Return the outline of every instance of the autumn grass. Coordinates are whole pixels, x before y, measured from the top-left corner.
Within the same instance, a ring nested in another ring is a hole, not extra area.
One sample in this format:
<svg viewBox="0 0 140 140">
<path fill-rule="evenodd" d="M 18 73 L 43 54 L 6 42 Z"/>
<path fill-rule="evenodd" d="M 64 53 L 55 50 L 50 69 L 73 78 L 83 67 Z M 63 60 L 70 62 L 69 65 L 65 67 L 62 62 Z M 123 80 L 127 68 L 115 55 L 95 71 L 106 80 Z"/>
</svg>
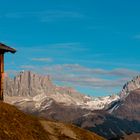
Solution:
<svg viewBox="0 0 140 140">
<path fill-rule="evenodd" d="M 6 103 L 0 102 L 0 140 L 104 140 L 103 138 L 93 133 L 82 129 L 77 127 L 70 124 L 61 123 L 59 122 L 42 119 L 34 117 L 35 116 L 28 115 L 20 111 L 15 107 Z"/>
<path fill-rule="evenodd" d="M 46 132 L 41 125 L 38 120 L 34 117 L 33 116 L 27 115 L 20 111 L 15 107 L 2 102 L 0 102 L 0 140 L 49 140 L 48 136 Z"/>
</svg>

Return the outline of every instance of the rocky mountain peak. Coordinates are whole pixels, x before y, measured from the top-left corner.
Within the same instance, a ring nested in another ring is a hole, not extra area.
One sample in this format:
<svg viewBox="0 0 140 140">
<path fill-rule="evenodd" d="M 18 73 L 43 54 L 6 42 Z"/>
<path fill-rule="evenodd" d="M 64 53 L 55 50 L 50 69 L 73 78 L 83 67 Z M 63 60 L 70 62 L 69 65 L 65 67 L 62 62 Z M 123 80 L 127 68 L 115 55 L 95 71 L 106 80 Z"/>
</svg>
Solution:
<svg viewBox="0 0 140 140">
<path fill-rule="evenodd" d="M 123 87 L 122 91 L 120 93 L 120 97 L 122 98 L 128 95 L 130 92 L 140 88 L 140 76 L 138 76 L 134 78 L 130 81 L 126 83 Z"/>
<path fill-rule="evenodd" d="M 80 102 L 80 103 L 85 101 L 85 95 L 81 94 L 73 88 L 69 87 L 58 86 L 54 84 L 53 83 L 49 75 L 42 75 L 34 73 L 30 71 L 22 71 L 12 79 L 11 79 L 7 77 L 5 80 L 5 95 L 13 97 L 13 96 L 16 97 L 30 98 L 30 100 L 33 96 L 33 99 L 37 99 L 37 100 L 41 101 L 49 97 L 50 98 L 56 100 L 57 102 L 61 102 L 69 104 L 75 104 Z"/>
<path fill-rule="evenodd" d="M 45 93 L 48 93 L 53 92 L 51 90 L 54 86 L 50 78 L 50 76 L 44 76 L 37 74 L 34 73 L 30 71 L 23 71 L 25 72 L 21 72 L 16 76 L 12 79 L 7 77 L 5 80 L 5 94 L 11 96 L 31 96 L 31 97 L 39 94 L 41 90 L 42 91 Z"/>
<path fill-rule="evenodd" d="M 117 101 L 111 103 L 108 107 L 108 112 L 115 115 L 119 117 L 121 117 L 125 118 L 129 120 L 138 120 L 139 122 L 140 118 L 139 116 L 140 114 L 140 103 L 139 105 L 140 99 L 140 76 L 138 76 L 134 78 L 130 81 L 126 83 L 123 87 L 122 91 L 120 93 L 120 99 Z"/>
</svg>

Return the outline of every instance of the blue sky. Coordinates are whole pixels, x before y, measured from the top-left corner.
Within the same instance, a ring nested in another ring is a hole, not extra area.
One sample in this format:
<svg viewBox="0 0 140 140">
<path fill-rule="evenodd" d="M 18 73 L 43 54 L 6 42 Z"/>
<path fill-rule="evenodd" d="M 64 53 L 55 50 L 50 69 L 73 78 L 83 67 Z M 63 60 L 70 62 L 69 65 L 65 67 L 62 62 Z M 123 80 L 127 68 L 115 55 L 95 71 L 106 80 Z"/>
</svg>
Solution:
<svg viewBox="0 0 140 140">
<path fill-rule="evenodd" d="M 16 48 L 18 52 L 14 55 L 10 54 L 6 54 L 5 59 L 5 70 L 12 74 L 22 70 L 30 70 L 44 74 L 50 74 L 56 84 L 61 85 L 71 86 L 83 93 L 95 96 L 100 96 L 117 93 L 121 90 L 121 88 L 126 81 L 139 74 L 140 70 L 140 62 L 139 64 L 140 57 L 139 52 L 140 54 L 140 7 L 139 9 L 140 1 L 138 0 L 71 0 L 26 0 L 22 1 L 12 0 L 13 1 L 6 0 L 1 2 L 0 15 L 0 41 L 12 47 Z"/>
</svg>

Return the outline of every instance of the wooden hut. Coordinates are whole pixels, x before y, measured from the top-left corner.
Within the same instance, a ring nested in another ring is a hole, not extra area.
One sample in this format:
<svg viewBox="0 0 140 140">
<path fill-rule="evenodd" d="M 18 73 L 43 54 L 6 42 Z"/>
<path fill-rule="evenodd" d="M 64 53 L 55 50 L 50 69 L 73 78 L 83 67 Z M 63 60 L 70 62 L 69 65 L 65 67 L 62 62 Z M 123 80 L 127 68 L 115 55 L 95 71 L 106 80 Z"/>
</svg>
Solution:
<svg viewBox="0 0 140 140">
<path fill-rule="evenodd" d="M 5 45 L 5 44 L 0 43 L 0 101 L 3 101 L 4 99 L 4 94 L 3 96 L 4 90 L 4 53 L 8 52 L 15 53 L 16 51 L 16 50 L 10 47 Z"/>
</svg>

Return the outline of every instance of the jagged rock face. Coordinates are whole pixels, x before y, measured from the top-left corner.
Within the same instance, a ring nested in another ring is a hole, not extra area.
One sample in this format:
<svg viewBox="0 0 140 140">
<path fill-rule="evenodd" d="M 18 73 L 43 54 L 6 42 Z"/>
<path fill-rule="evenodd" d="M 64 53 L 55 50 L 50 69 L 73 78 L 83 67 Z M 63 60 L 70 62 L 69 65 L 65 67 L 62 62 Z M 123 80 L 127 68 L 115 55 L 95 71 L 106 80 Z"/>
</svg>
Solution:
<svg viewBox="0 0 140 140">
<path fill-rule="evenodd" d="M 136 120 L 140 121 L 140 89 L 136 89 L 138 90 L 131 91 L 127 97 L 121 101 L 119 105 L 115 108 L 114 109 L 112 113 L 112 114 L 122 118 L 124 118 L 128 120 Z"/>
<path fill-rule="evenodd" d="M 35 98 L 39 98 L 42 94 L 43 97 L 41 98 L 46 98 L 44 97 L 48 96 L 55 99 L 60 101 L 62 100 L 66 101 L 66 99 L 72 101 L 72 99 L 76 99 L 81 100 L 79 99 L 83 100 L 84 96 L 72 88 L 68 87 L 63 87 L 55 86 L 52 82 L 50 78 L 50 76 L 46 76 L 35 74 L 29 71 L 25 71 L 27 72 L 22 72 L 13 79 L 11 79 L 7 77 L 5 80 L 5 95 L 10 96 L 31 97 L 33 97 L 38 96 Z"/>
<path fill-rule="evenodd" d="M 120 95 L 120 99 L 117 101 L 111 103 L 108 107 L 107 111 L 111 114 L 120 118 L 126 119 L 132 121 L 130 120 L 135 120 L 140 121 L 140 76 L 138 76 L 132 80 L 128 82 L 123 87 L 123 89 Z"/>
<path fill-rule="evenodd" d="M 49 76 L 43 76 L 35 74 L 29 71 L 27 72 L 22 72 L 13 79 L 11 79 L 7 77 L 5 81 L 5 95 L 12 96 L 24 96 L 28 97 L 29 96 L 33 97 L 34 96 L 42 93 L 42 92 L 47 94 L 52 93 L 53 93 L 53 88 L 54 86 L 51 81 Z"/>
<path fill-rule="evenodd" d="M 140 88 L 140 76 L 138 76 L 136 77 L 132 80 L 126 83 L 123 87 L 122 91 L 120 93 L 120 97 L 122 98 L 126 96 L 132 91 L 137 89 Z"/>
</svg>

